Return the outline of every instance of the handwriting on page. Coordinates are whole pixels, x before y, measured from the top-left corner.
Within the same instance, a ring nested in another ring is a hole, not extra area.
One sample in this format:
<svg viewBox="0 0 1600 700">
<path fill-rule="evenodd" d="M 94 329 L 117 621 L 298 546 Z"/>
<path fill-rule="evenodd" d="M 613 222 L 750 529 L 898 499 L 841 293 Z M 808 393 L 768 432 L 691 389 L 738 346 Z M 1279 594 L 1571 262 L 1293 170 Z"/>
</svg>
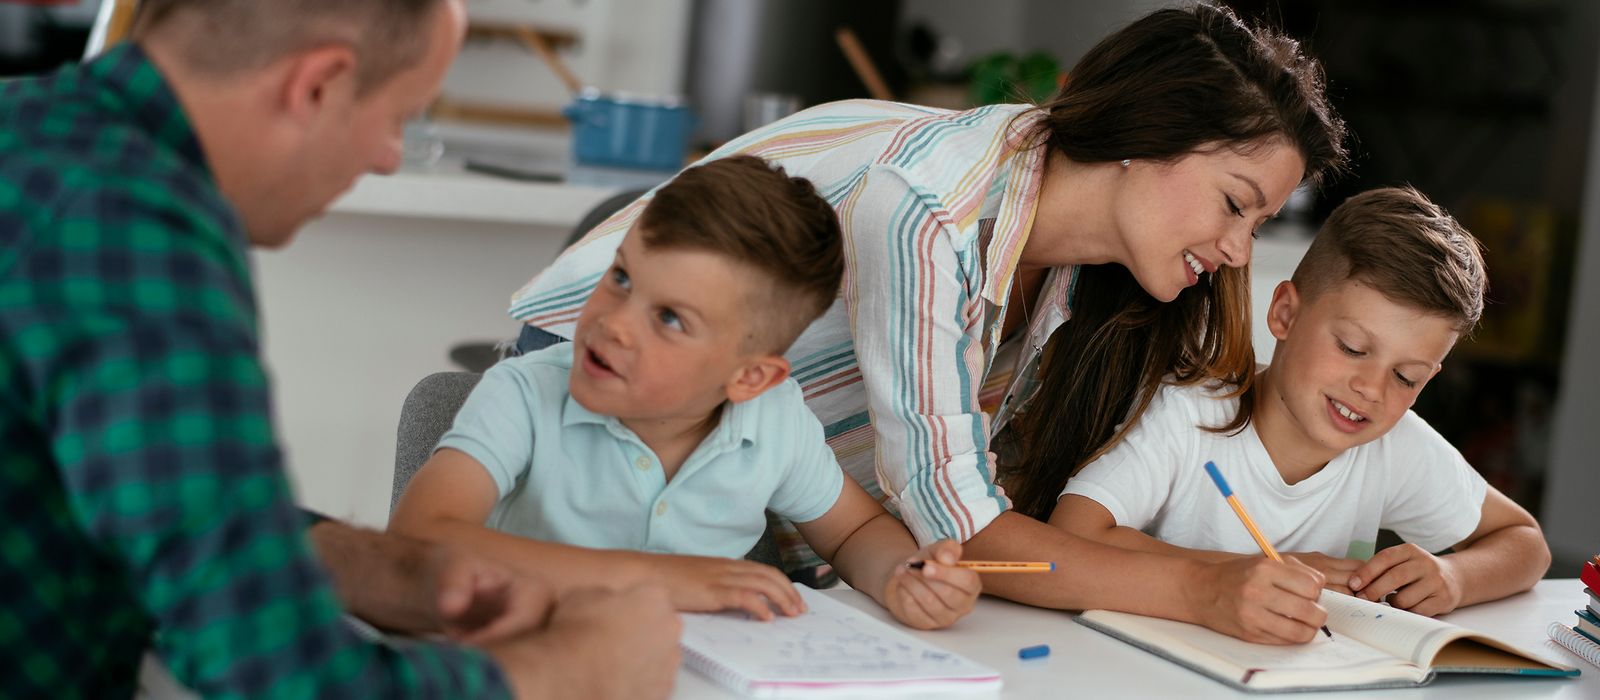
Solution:
<svg viewBox="0 0 1600 700">
<path fill-rule="evenodd" d="M 1452 637 L 1456 627 L 1427 617 L 1381 604 L 1324 590 L 1319 601 L 1328 612 L 1327 625 L 1338 634 L 1356 637 L 1370 645 L 1395 656 L 1424 666 L 1437 650 Z"/>
<path fill-rule="evenodd" d="M 875 628 L 882 629 L 882 623 L 863 616 L 823 615 L 814 607 L 804 615 L 757 624 L 738 615 L 696 615 L 693 623 L 685 626 L 685 642 L 688 646 L 719 649 L 753 667 L 748 669 L 761 676 L 797 678 L 801 677 L 843 679 L 890 674 L 916 675 L 964 670 L 971 667 L 965 660 L 950 653 L 881 636 Z"/>
</svg>

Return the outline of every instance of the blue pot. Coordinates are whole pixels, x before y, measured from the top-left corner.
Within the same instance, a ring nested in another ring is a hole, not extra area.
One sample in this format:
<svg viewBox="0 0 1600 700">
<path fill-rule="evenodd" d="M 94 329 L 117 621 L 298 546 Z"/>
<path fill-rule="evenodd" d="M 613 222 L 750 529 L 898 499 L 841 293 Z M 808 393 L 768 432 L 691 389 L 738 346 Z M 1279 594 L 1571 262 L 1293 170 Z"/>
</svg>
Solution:
<svg viewBox="0 0 1600 700">
<path fill-rule="evenodd" d="M 589 88 L 563 109 L 563 114 L 571 121 L 574 159 L 578 165 L 585 165 L 675 171 L 683 167 L 689 136 L 695 125 L 694 115 L 676 99 L 663 99 L 604 94 Z"/>
</svg>

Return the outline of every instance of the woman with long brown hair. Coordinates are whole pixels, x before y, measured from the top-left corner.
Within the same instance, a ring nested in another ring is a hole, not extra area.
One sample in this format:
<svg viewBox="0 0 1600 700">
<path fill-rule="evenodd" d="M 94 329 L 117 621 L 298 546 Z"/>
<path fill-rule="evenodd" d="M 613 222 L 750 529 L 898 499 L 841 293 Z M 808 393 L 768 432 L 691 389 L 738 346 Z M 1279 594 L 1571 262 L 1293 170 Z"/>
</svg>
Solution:
<svg viewBox="0 0 1600 700">
<path fill-rule="evenodd" d="M 1059 95 L 1044 105 L 998 105 L 957 112 L 872 101 L 849 101 L 812 108 L 732 141 L 710 156 L 757 155 L 811 180 L 837 210 L 846 240 L 846 281 L 840 300 L 798 340 L 787 357 L 843 468 L 900 514 L 921 542 L 957 538 L 971 559 L 1054 560 L 1055 574 L 985 578 L 985 591 L 1034 605 L 1063 608 L 1113 608 L 1196 622 L 1243 638 L 1278 642 L 1310 639 L 1324 614 L 1314 603 L 1322 578 L 1310 569 L 1260 560 L 1208 565 L 1109 548 L 1044 525 L 1067 474 L 1119 439 L 1119 425 L 1137 418 L 1164 375 L 1185 383 L 1211 377 L 1247 383 L 1252 371 L 1247 274 L 1254 229 L 1278 210 L 1300 183 L 1315 183 L 1344 165 L 1344 128 L 1325 100 L 1320 69 L 1292 40 L 1266 29 L 1248 27 L 1226 9 L 1201 5 L 1154 12 L 1101 41 L 1075 66 Z M 525 322 L 524 349 L 569 336 L 578 310 L 642 207 L 642 199 L 599 226 L 514 297 L 511 315 Z"/>
</svg>

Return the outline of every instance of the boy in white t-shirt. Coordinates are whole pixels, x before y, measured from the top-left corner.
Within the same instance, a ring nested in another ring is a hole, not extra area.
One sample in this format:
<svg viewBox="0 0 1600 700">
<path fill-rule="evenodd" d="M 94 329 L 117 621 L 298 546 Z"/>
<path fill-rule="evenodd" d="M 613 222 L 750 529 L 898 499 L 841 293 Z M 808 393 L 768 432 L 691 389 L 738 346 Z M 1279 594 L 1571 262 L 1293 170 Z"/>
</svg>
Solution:
<svg viewBox="0 0 1600 700">
<path fill-rule="evenodd" d="M 1449 443 L 1409 409 L 1462 333 L 1471 330 L 1481 313 L 1487 278 L 1478 244 L 1455 220 L 1412 188 L 1385 188 L 1355 196 L 1335 210 L 1290 279 L 1277 285 L 1268 314 L 1269 328 L 1278 341 L 1270 364 L 1244 392 L 1233 386 L 1164 386 L 1128 437 L 1070 478 L 1049 522 L 1070 532 L 1125 547 L 1209 559 L 1261 552 L 1203 469 L 1213 460 L 1276 548 L 1325 573 L 1329 588 L 1431 616 L 1529 589 L 1544 573 L 1551 557 L 1535 518 L 1484 481 Z M 1406 543 L 1374 553 L 1379 528 L 1395 531 Z"/>
</svg>

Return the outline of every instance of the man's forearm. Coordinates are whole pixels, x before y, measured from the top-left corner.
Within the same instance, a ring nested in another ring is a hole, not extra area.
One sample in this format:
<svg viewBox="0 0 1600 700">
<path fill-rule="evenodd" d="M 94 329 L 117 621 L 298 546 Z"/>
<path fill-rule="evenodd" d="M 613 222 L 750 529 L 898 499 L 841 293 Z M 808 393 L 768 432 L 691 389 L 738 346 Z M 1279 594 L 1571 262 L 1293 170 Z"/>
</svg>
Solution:
<svg viewBox="0 0 1600 700">
<path fill-rule="evenodd" d="M 362 529 L 335 520 L 324 520 L 313 525 L 308 534 L 318 557 L 330 574 L 337 595 L 347 611 L 378 627 L 388 630 L 411 633 L 438 631 L 439 625 L 437 607 L 425 578 L 429 557 L 438 555 L 433 545 L 402 536 Z"/>
</svg>

